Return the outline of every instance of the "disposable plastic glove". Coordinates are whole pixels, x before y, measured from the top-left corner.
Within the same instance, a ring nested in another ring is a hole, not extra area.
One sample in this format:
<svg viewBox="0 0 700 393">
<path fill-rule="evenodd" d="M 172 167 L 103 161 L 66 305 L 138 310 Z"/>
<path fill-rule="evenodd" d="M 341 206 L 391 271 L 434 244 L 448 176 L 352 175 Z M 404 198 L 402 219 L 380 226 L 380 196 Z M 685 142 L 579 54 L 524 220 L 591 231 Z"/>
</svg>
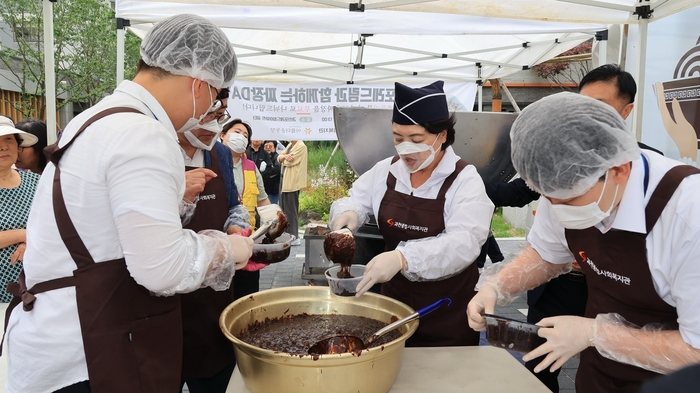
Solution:
<svg viewBox="0 0 700 393">
<path fill-rule="evenodd" d="M 347 211 L 336 216 L 331 224 L 331 230 L 335 231 L 345 227 L 349 229 L 354 232 L 358 226 L 358 219 L 357 214 L 353 211 Z"/>
<path fill-rule="evenodd" d="M 548 356 L 534 368 L 534 372 L 539 372 L 551 365 L 550 370 L 552 372 L 560 368 L 568 359 L 582 351 L 593 344 L 595 321 L 594 319 L 575 316 L 558 316 L 542 319 L 537 325 L 544 327 L 538 330 L 538 335 L 546 339 L 546 342 L 524 356 L 523 361 L 529 361 L 544 355 Z"/>
<path fill-rule="evenodd" d="M 499 297 L 499 290 L 494 283 L 486 282 L 468 304 L 467 309 L 468 323 L 471 328 L 476 331 L 481 331 L 486 329 L 485 322 L 484 313 L 493 314 Z"/>
<path fill-rule="evenodd" d="M 262 161 L 260 164 L 259 170 L 260 172 L 264 172 L 267 167 L 267 166 L 266 162 Z"/>
<path fill-rule="evenodd" d="M 239 270 L 243 268 L 247 265 L 248 261 L 252 255 L 254 241 L 248 237 L 251 233 L 250 229 L 247 229 L 242 232 L 237 234 L 228 235 L 235 261 L 235 269 Z"/>
<path fill-rule="evenodd" d="M 396 250 L 384 252 L 376 256 L 367 264 L 363 278 L 357 286 L 356 289 L 356 297 L 361 296 L 375 284 L 387 282 L 403 268 L 403 258 L 400 252 Z"/>
</svg>

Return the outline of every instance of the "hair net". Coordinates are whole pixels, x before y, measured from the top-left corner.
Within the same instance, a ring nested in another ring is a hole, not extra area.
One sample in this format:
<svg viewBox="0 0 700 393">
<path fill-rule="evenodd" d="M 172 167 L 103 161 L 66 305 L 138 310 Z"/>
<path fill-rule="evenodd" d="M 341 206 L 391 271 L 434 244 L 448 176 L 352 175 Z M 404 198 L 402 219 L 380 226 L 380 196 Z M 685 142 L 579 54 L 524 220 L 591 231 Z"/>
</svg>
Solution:
<svg viewBox="0 0 700 393">
<path fill-rule="evenodd" d="M 165 19 L 154 26 L 146 35 L 141 44 L 140 53 L 144 62 L 153 67 L 158 67 L 175 75 L 189 76 L 207 82 L 212 86 L 218 89 L 231 86 L 237 70 L 237 61 L 233 48 L 223 31 L 211 21 L 196 15 L 188 14 L 182 14 Z"/>
<path fill-rule="evenodd" d="M 525 108 L 515 121 L 511 129 L 511 156 L 514 167 L 534 190 L 546 196 L 563 199 L 579 196 L 592 188 L 602 175 L 611 168 L 634 160 L 639 157 L 640 151 L 634 136 L 626 130 L 625 123 L 618 113 L 610 106 L 594 99 L 573 93 L 563 92 L 546 97 Z"/>
</svg>

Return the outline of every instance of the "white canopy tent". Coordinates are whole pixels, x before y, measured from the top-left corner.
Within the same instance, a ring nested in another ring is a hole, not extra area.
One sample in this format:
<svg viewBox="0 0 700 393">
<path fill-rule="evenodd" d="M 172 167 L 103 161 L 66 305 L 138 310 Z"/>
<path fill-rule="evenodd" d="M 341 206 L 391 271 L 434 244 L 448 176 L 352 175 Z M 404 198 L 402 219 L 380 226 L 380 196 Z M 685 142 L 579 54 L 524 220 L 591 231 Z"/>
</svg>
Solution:
<svg viewBox="0 0 700 393">
<path fill-rule="evenodd" d="M 280 82 L 331 81 L 353 82 L 386 81 L 420 82 L 441 79 L 459 81 L 498 78 L 549 59 L 587 39 L 610 24 L 640 24 L 639 60 L 636 75 L 640 88 L 639 100 L 643 99 L 646 25 L 651 17 L 660 18 L 700 4 L 700 0 L 536 0 L 468 0 L 239 0 L 116 0 L 116 17 L 129 21 L 132 30 L 141 37 L 155 23 L 174 14 L 194 13 L 212 20 L 224 29 L 236 48 L 240 61 L 240 79 Z M 118 63 L 118 75 L 123 75 L 123 55 Z M 638 123 L 641 118 L 639 113 L 635 118 Z"/>
<path fill-rule="evenodd" d="M 195 13 L 213 21 L 224 29 L 236 50 L 240 65 L 238 79 L 272 82 L 316 82 L 320 81 L 364 83 L 382 81 L 409 81 L 420 82 L 436 80 L 467 81 L 502 77 L 544 61 L 592 37 L 595 32 L 607 28 L 600 24 L 579 24 L 500 19 L 466 15 L 374 10 L 355 12 L 334 8 L 275 7 L 210 4 L 190 4 L 116 0 L 117 15 L 130 21 L 130 29 L 142 38 L 154 23 L 176 13 Z"/>
</svg>

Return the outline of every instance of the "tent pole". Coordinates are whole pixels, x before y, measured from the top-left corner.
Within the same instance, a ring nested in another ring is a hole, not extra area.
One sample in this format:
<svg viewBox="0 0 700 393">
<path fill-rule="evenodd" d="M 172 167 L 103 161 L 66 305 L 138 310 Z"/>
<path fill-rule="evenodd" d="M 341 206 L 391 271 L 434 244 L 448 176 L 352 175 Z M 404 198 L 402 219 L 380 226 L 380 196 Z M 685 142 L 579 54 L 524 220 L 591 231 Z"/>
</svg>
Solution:
<svg viewBox="0 0 700 393">
<path fill-rule="evenodd" d="M 638 91 L 635 106 L 635 116 L 633 120 L 633 127 L 637 140 L 641 142 L 642 132 L 642 123 L 644 103 L 645 87 L 645 69 L 647 53 L 647 46 L 648 24 L 653 11 L 649 9 L 649 0 L 644 0 L 638 4 L 645 4 L 638 6 L 635 14 L 639 15 L 638 49 L 639 55 L 636 67 L 636 72 Z"/>
<path fill-rule="evenodd" d="M 327 162 L 324 167 L 324 172 L 326 171 L 329 165 L 332 158 L 336 152 L 339 146 L 339 141 L 337 141 L 335 146 Z"/>
<path fill-rule="evenodd" d="M 502 78 L 497 78 L 500 83 L 504 93 L 505 93 L 513 107 L 516 113 L 522 112 L 518 105 L 505 83 L 500 79 Z"/>
<path fill-rule="evenodd" d="M 595 38 L 598 43 L 598 64 L 593 64 L 594 68 L 600 66 L 607 64 L 607 52 L 608 34 L 608 30 L 604 30 L 596 32 Z"/>
<path fill-rule="evenodd" d="M 117 18 L 117 56 L 116 60 L 117 64 L 116 75 L 116 85 L 119 85 L 124 79 L 125 46 L 125 42 L 126 26 L 130 25 L 129 21 L 122 18 Z"/>
<path fill-rule="evenodd" d="M 53 13 L 53 3 L 49 0 L 43 0 L 44 56 L 45 78 L 45 92 L 47 131 L 47 141 L 49 145 L 56 141 L 56 83 L 54 51 L 54 36 Z"/>
<path fill-rule="evenodd" d="M 482 112 L 483 110 L 483 85 L 481 84 L 479 84 L 477 89 L 478 93 L 478 112 Z"/>
</svg>

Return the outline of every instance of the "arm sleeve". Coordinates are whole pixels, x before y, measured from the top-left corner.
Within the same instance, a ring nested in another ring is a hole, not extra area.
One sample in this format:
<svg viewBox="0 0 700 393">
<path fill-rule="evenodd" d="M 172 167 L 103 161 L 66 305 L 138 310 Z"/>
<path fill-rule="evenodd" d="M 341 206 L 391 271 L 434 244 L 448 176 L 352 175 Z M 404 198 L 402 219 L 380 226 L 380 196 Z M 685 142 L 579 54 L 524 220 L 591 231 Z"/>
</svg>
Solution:
<svg viewBox="0 0 700 393">
<path fill-rule="evenodd" d="M 574 261 L 574 256 L 569 249 L 566 240 L 564 232 L 564 228 L 554 216 L 552 211 L 551 204 L 546 198 L 541 198 L 539 202 L 532 229 L 528 234 L 527 239 L 530 244 L 544 260 L 556 264 L 565 264 Z"/>
<path fill-rule="evenodd" d="M 290 162 L 286 160 L 283 164 L 284 166 L 289 167 L 299 165 L 302 161 L 307 159 L 307 149 L 306 145 L 301 142 L 297 142 L 292 148 L 290 154 L 294 155 L 294 161 Z"/>
<path fill-rule="evenodd" d="M 258 168 L 256 166 L 255 170 L 256 174 L 256 181 L 259 192 L 259 193 L 256 200 L 261 201 L 268 198 L 268 196 L 265 190 L 263 179 L 261 173 L 260 173 Z"/>
<path fill-rule="evenodd" d="M 335 201 L 331 206 L 329 216 L 329 228 L 336 216 L 351 210 L 356 213 L 358 218 L 358 228 L 363 225 L 368 221 L 369 216 L 373 211 L 373 195 L 375 180 L 378 176 L 377 174 L 386 163 L 382 162 L 376 164 L 368 171 L 359 177 L 353 184 L 349 192 L 349 197 L 341 198 Z"/>
<path fill-rule="evenodd" d="M 241 204 L 238 204 L 234 206 L 229 208 L 228 217 L 224 225 L 223 231 L 226 231 L 230 226 L 235 225 L 243 229 L 251 228 L 250 222 L 250 214 L 245 206 Z"/>
<path fill-rule="evenodd" d="M 497 207 L 505 206 L 522 207 L 538 199 L 540 195 L 536 192 L 530 189 L 522 178 L 518 178 L 508 183 L 494 183 L 486 182 L 485 185 L 486 192 L 489 198 L 494 204 Z"/>
<path fill-rule="evenodd" d="M 423 281 L 440 279 L 457 274 L 469 266 L 480 254 L 481 248 L 487 238 L 494 207 L 484 191 L 483 182 L 472 165 L 462 171 L 448 193 L 444 209 L 445 231 L 437 236 L 401 242 L 397 248 L 404 256 L 408 264 L 408 269 L 402 273 L 411 281 Z"/>
<path fill-rule="evenodd" d="M 162 127 L 142 127 L 136 132 L 125 133 L 121 136 L 107 163 L 106 178 L 112 214 L 115 221 L 121 247 L 130 273 L 137 282 L 158 295 L 171 295 L 175 293 L 190 292 L 201 287 L 210 271 L 220 272 L 222 276 L 213 280 L 227 287 L 233 274 L 235 261 L 231 247 L 226 235 L 217 231 L 199 234 L 182 228 L 179 213 L 179 206 L 184 190 L 184 168 L 180 154 L 171 135 L 163 131 Z M 158 146 L 159 150 L 155 153 L 152 146 Z"/>
</svg>

